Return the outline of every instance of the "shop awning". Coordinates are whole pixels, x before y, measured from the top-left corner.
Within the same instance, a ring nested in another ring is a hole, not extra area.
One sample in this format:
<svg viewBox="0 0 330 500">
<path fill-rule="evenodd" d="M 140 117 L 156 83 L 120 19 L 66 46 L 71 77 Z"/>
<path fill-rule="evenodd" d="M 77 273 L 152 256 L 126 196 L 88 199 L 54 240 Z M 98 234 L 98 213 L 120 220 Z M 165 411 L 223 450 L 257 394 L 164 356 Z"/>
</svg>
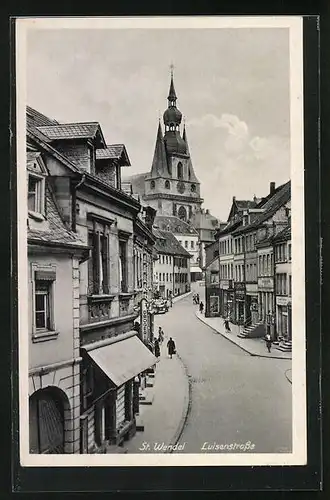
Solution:
<svg viewBox="0 0 330 500">
<path fill-rule="evenodd" d="M 195 273 L 201 273 L 203 272 L 201 268 L 197 266 L 194 266 L 190 267 L 190 272 Z"/>
<path fill-rule="evenodd" d="M 91 350 L 88 350 L 88 354 L 112 382 L 118 387 L 147 369 L 156 364 L 157 359 L 136 335 L 130 337 L 108 345 Z"/>
</svg>

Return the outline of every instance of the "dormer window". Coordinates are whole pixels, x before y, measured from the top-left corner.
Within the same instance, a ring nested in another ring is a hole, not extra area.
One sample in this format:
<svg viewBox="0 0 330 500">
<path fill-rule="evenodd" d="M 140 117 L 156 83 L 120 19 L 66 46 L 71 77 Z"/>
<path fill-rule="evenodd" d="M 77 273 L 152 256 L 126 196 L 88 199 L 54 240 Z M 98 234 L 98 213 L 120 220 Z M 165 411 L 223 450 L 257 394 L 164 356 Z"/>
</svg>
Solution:
<svg viewBox="0 0 330 500">
<path fill-rule="evenodd" d="M 32 212 L 37 214 L 44 215 L 45 203 L 45 189 L 44 187 L 45 181 L 44 177 L 34 174 L 28 174 L 28 208 L 29 212 Z"/>
</svg>

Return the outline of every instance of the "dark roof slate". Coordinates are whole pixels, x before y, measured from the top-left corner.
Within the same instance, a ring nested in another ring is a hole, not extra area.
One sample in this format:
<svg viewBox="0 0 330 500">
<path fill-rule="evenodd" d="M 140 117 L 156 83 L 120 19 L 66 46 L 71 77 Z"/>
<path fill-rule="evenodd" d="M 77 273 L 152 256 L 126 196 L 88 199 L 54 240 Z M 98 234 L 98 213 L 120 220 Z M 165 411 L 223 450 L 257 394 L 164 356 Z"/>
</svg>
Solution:
<svg viewBox="0 0 330 500">
<path fill-rule="evenodd" d="M 182 256 L 188 258 L 192 257 L 182 246 L 171 232 L 159 230 L 160 229 L 153 229 L 153 232 L 157 239 L 156 240 L 155 248 L 159 253 Z"/>
<path fill-rule="evenodd" d="M 86 247 L 85 243 L 81 240 L 77 234 L 67 229 L 61 218 L 55 201 L 49 188 L 47 186 L 46 191 L 46 218 L 48 222 L 48 226 L 47 230 L 41 229 L 40 230 L 28 228 L 28 240 L 36 240 L 41 243 L 43 242 L 70 245 L 77 247 L 77 246 Z"/>
<path fill-rule="evenodd" d="M 269 219 L 286 203 L 290 200 L 291 194 L 291 183 L 289 180 L 287 183 L 279 187 L 271 197 L 267 201 L 257 206 L 263 208 L 263 212 L 256 217 L 251 224 L 238 228 L 235 232 L 239 233 L 248 231 L 256 228 Z"/>
<path fill-rule="evenodd" d="M 38 129 L 51 140 L 69 139 L 84 138 L 89 139 L 87 138 L 93 139 L 95 136 L 99 128 L 98 122 L 84 122 L 82 123 L 76 123 L 60 124 L 48 126 L 39 126 Z"/>
<path fill-rule="evenodd" d="M 130 166 L 130 162 L 127 154 L 126 149 L 124 144 L 114 144 L 112 145 L 106 145 L 106 148 L 102 149 L 97 149 L 96 152 L 96 158 L 97 160 L 108 159 L 118 160 L 124 155 L 126 162 L 122 165 L 129 166 Z"/>
<path fill-rule="evenodd" d="M 27 105 L 26 110 L 27 122 L 28 126 L 36 127 L 43 126 L 51 126 L 59 124 L 56 120 L 48 118 L 47 116 L 41 113 L 33 108 Z"/>
<path fill-rule="evenodd" d="M 156 215 L 154 223 L 160 230 L 169 231 L 175 234 L 178 233 L 182 234 L 197 235 L 198 233 L 195 228 L 190 225 L 186 222 L 182 220 L 175 216 L 170 216 Z"/>
<path fill-rule="evenodd" d="M 275 244 L 280 242 L 282 241 L 286 241 L 291 239 L 291 224 L 288 224 L 285 228 L 280 231 L 273 239 L 273 240 Z"/>
</svg>

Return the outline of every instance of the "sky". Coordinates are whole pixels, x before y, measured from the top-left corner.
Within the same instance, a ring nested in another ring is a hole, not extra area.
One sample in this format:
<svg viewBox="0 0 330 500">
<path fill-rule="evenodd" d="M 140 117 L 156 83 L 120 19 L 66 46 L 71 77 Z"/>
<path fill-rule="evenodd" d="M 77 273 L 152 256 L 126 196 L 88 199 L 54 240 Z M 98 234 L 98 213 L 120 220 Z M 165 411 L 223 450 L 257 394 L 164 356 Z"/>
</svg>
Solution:
<svg viewBox="0 0 330 500">
<path fill-rule="evenodd" d="M 227 219 L 234 195 L 238 200 L 268 195 L 271 180 L 279 185 L 290 178 L 290 121 L 289 32 L 288 28 L 221 28 L 215 29 L 76 29 L 29 30 L 27 41 L 27 104 L 48 116 L 62 122 L 99 121 L 107 143 L 125 143 L 132 166 L 123 169 L 123 176 L 149 171 L 151 167 L 159 118 L 166 109 L 170 78 L 170 65 L 174 64 L 174 83 L 178 99 L 177 104 L 185 119 L 190 152 L 195 172 L 201 183 L 201 195 L 204 199 L 204 207 L 223 220 Z"/>
</svg>

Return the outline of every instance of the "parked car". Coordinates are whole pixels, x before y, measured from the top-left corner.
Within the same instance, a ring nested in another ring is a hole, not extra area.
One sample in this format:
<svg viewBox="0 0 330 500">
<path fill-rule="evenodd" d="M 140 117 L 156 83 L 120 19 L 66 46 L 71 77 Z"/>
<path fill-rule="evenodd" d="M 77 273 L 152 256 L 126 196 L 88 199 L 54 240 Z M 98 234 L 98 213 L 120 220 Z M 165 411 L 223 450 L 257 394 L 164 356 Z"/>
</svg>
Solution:
<svg viewBox="0 0 330 500">
<path fill-rule="evenodd" d="M 153 307 L 156 315 L 157 314 L 161 314 L 166 313 L 169 309 L 168 302 L 161 298 L 157 299 L 156 298 L 153 302 Z"/>
</svg>

